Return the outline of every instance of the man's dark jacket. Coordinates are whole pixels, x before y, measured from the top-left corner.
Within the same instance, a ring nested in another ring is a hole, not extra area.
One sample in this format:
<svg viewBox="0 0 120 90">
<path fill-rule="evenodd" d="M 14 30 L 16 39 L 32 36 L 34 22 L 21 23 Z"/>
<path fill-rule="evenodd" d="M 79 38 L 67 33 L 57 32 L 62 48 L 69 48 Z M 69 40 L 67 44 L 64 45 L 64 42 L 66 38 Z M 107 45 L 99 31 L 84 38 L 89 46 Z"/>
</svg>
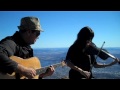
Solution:
<svg viewBox="0 0 120 90">
<path fill-rule="evenodd" d="M 14 36 L 8 36 L 0 41 L 0 72 L 6 73 L 10 73 L 14 72 L 14 71 L 17 67 L 17 63 L 9 58 L 11 56 L 16 56 L 20 57 L 24 59 L 26 58 L 33 57 L 33 50 L 30 45 L 27 45 L 24 41 L 20 35 L 21 34 L 17 31 L 12 35 Z"/>
</svg>

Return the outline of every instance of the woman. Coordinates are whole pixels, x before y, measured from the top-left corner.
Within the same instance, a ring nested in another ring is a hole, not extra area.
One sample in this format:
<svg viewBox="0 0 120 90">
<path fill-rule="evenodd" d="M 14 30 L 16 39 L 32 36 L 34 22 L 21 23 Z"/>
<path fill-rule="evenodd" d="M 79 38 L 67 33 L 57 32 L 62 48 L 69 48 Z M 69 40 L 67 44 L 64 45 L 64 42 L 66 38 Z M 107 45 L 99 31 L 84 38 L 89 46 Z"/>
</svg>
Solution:
<svg viewBox="0 0 120 90">
<path fill-rule="evenodd" d="M 77 38 L 73 44 L 73 46 L 72 44 L 68 50 L 66 57 L 66 61 L 67 65 L 71 68 L 69 72 L 69 79 L 91 79 L 93 77 L 92 74 L 92 67 L 94 66 L 96 68 L 101 68 L 105 67 L 110 66 L 117 63 L 118 61 L 118 59 L 116 59 L 112 62 L 108 64 L 105 65 L 97 62 L 96 61 L 95 55 L 99 54 L 97 55 L 102 59 L 106 60 L 109 56 L 105 55 L 103 55 L 105 54 L 101 52 L 101 53 L 95 51 L 99 51 L 100 49 L 96 47 L 96 46 L 93 42 L 92 44 L 92 40 L 94 37 L 94 33 L 92 29 L 90 27 L 86 26 L 87 27 L 83 27 L 80 31 L 77 36 Z"/>
</svg>

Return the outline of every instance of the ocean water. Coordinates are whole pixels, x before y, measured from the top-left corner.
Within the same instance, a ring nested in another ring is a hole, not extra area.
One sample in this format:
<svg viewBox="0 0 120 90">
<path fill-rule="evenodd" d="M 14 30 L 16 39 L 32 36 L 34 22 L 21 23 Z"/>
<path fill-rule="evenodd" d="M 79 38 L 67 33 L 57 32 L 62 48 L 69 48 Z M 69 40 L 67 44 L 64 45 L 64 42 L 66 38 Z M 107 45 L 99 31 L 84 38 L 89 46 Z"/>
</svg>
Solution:
<svg viewBox="0 0 120 90">
<path fill-rule="evenodd" d="M 63 64 L 61 64 L 61 63 L 65 57 L 67 52 L 68 48 L 42 48 L 38 49 L 34 49 L 34 56 L 38 57 L 40 61 L 41 65 L 41 67 L 47 67 L 51 65 L 55 65 L 58 64 L 56 68 L 55 69 L 55 73 L 54 71 L 53 75 L 43 78 L 46 79 L 59 79 L 68 77 L 69 70 L 70 68 Z M 93 66 L 92 73 L 93 71 L 93 75 L 95 78 L 93 79 L 120 79 L 120 64 L 117 63 L 117 64 L 104 68 L 94 68 Z M 116 57 L 120 59 L 120 48 L 115 48 L 115 47 L 113 48 L 105 48 L 107 51 Z M 106 59 L 108 60 L 103 60 L 98 57 L 97 58 L 97 62 L 104 63 L 106 64 L 111 62 L 114 60 L 111 58 Z"/>
</svg>

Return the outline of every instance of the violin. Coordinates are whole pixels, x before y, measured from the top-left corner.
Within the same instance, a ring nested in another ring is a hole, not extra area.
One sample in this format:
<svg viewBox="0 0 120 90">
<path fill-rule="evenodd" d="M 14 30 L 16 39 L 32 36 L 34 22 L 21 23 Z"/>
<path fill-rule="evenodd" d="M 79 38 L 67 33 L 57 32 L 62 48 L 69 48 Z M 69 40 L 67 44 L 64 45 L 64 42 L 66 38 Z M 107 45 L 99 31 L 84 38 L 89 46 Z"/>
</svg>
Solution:
<svg viewBox="0 0 120 90">
<path fill-rule="evenodd" d="M 118 59 L 116 57 L 111 54 L 105 49 L 99 48 L 92 42 L 90 42 L 87 46 L 86 53 L 91 55 L 95 55 L 99 56 L 102 60 L 107 60 L 109 57 L 115 60 Z M 120 64 L 120 59 L 118 63 Z"/>
</svg>

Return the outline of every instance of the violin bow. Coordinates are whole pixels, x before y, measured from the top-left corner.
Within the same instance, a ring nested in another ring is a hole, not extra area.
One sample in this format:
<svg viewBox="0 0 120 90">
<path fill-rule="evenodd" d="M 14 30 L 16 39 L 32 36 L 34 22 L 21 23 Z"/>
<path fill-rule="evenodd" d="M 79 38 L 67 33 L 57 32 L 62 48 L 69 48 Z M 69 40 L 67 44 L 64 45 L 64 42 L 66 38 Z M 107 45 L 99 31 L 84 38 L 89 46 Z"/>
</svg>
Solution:
<svg viewBox="0 0 120 90">
<path fill-rule="evenodd" d="M 105 41 L 104 41 L 98 53 L 95 58 L 95 61 L 93 63 L 94 64 L 99 54 L 103 47 L 105 43 Z M 93 66 L 91 63 L 91 69 Z"/>
<path fill-rule="evenodd" d="M 96 56 L 95 60 L 96 60 L 99 54 L 103 47 L 105 43 L 105 41 L 104 41 L 97 55 Z"/>
</svg>

